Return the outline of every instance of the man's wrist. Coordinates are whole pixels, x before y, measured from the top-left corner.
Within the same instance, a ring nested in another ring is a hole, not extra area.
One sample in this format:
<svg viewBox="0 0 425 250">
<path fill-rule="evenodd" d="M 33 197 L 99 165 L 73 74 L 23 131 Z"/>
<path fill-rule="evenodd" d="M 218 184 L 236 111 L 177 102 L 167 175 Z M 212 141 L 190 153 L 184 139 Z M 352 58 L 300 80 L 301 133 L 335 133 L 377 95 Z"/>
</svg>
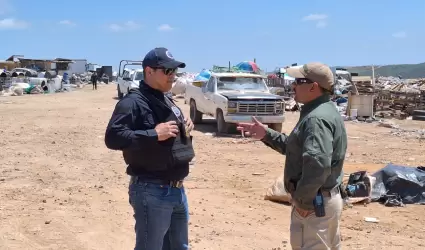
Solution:
<svg viewBox="0 0 425 250">
<path fill-rule="evenodd" d="M 263 142 L 268 142 L 269 139 L 270 141 L 270 131 L 271 129 L 267 127 L 269 126 L 265 125 L 265 134 L 263 138 L 259 140 L 261 140 Z"/>
</svg>

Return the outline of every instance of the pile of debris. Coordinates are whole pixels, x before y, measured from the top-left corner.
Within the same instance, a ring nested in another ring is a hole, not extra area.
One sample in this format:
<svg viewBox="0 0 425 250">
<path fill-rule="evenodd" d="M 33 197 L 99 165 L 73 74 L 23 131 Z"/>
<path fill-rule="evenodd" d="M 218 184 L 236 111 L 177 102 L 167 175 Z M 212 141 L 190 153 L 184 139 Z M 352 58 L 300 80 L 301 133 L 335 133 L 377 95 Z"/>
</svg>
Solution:
<svg viewBox="0 0 425 250">
<path fill-rule="evenodd" d="M 371 94 L 375 93 L 375 86 L 374 88 L 372 77 L 368 76 L 353 76 L 352 79 L 352 90 L 355 90 L 351 92 L 362 94 Z"/>
<path fill-rule="evenodd" d="M 403 79 L 395 77 L 378 77 L 375 86 L 381 90 L 385 90 L 401 92 L 408 93 L 418 93 L 421 91 L 425 91 L 425 79 Z"/>
<path fill-rule="evenodd" d="M 196 73 L 192 73 L 184 72 L 185 73 L 178 74 L 178 75 L 175 80 L 172 87 L 171 92 L 174 95 L 182 95 L 185 93 L 186 87 L 188 84 L 192 84 L 193 80 L 195 79 Z"/>
<path fill-rule="evenodd" d="M 340 187 L 341 189 L 341 194 L 344 199 L 344 203 L 351 207 L 355 204 L 361 204 L 365 205 L 371 202 L 378 202 L 388 207 L 400 207 L 409 204 L 425 204 L 425 167 L 420 166 L 416 167 L 412 167 L 389 164 L 374 173 L 369 173 L 366 171 L 359 171 L 348 174 L 344 174 L 343 183 Z M 283 181 L 284 177 L 282 173 L 267 190 L 264 199 L 267 200 L 289 204 L 292 202 L 292 196 L 285 190 Z"/>
<path fill-rule="evenodd" d="M 377 80 L 376 86 L 379 90 L 376 96 L 375 106 L 377 109 L 377 116 L 384 117 L 395 117 L 400 119 L 404 119 L 411 115 L 412 115 L 413 110 L 418 109 L 425 108 L 425 79 L 404 79 L 393 77 L 379 77 Z"/>
<path fill-rule="evenodd" d="M 11 78 L 1 84 L 0 92 L 0 96 L 21 96 L 25 94 L 34 94 L 53 93 L 70 91 L 77 88 L 82 88 L 85 84 L 79 80 L 71 81 L 64 81 L 62 76 L 56 75 L 52 75 L 47 71 L 43 78 L 39 78 L 45 80 L 41 81 L 33 81 L 28 78 Z"/>
</svg>

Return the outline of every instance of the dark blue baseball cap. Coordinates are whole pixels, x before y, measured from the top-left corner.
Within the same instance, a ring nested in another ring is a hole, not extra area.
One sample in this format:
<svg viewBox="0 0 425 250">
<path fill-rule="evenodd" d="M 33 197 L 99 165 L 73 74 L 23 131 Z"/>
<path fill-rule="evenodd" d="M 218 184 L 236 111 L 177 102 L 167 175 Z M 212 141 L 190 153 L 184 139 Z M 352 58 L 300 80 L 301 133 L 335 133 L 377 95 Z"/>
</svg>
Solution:
<svg viewBox="0 0 425 250">
<path fill-rule="evenodd" d="M 182 62 L 175 60 L 171 53 L 170 54 L 169 50 L 163 47 L 160 47 L 153 49 L 147 53 L 142 63 L 143 68 L 149 67 L 154 68 L 165 68 L 170 69 L 181 68 L 185 68 L 186 64 Z"/>
</svg>

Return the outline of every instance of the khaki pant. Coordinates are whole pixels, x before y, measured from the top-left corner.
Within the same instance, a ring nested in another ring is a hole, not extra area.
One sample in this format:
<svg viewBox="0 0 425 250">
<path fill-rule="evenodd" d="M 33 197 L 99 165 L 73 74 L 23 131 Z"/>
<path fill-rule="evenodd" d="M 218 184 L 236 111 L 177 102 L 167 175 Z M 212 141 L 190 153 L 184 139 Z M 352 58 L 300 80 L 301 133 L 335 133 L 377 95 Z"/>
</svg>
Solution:
<svg viewBox="0 0 425 250">
<path fill-rule="evenodd" d="M 291 214 L 290 237 L 290 242 L 293 250 L 341 250 L 340 229 L 340 220 L 343 207 L 343 201 L 340 194 L 334 194 L 330 197 L 324 197 L 325 213 L 327 214 L 323 217 L 317 217 L 314 213 L 303 219 L 293 207 Z"/>
</svg>

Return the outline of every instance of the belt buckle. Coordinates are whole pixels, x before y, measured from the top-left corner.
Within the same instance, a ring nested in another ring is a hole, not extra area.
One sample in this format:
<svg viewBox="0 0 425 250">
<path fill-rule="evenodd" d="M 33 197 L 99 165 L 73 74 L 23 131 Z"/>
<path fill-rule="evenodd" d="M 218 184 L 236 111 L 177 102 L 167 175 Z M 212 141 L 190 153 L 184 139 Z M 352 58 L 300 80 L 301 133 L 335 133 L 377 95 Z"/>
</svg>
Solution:
<svg viewBox="0 0 425 250">
<path fill-rule="evenodd" d="M 179 181 L 170 181 L 170 186 L 175 188 L 179 188 L 183 187 L 183 181 L 181 180 Z"/>
</svg>

